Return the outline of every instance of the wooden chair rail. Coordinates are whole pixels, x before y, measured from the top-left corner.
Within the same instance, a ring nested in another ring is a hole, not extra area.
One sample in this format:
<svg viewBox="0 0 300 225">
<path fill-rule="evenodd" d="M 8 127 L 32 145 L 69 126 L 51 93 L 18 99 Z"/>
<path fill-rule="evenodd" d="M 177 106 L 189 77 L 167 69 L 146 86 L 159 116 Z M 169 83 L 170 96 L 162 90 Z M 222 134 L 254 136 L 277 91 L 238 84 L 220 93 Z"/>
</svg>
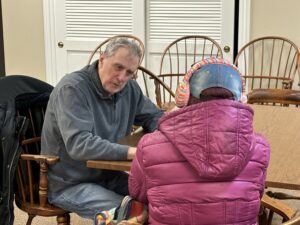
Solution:
<svg viewBox="0 0 300 225">
<path fill-rule="evenodd" d="M 36 161 L 40 163 L 46 163 L 50 165 L 52 165 L 59 161 L 59 157 L 58 156 L 42 155 L 26 154 L 22 154 L 21 157 L 21 159 L 26 160 L 32 160 Z"/>
<path fill-rule="evenodd" d="M 168 73 L 164 73 L 157 76 L 159 77 L 163 77 L 161 78 L 166 77 L 170 77 L 171 76 L 176 77 L 180 77 L 186 75 L 183 73 L 173 73 L 175 74 Z"/>
<path fill-rule="evenodd" d="M 293 82 L 294 81 L 290 78 L 286 77 L 280 77 L 265 75 L 260 75 L 262 76 L 254 75 L 246 74 L 244 75 L 243 76 L 243 77 L 248 78 L 254 78 L 267 79 L 282 80 L 289 83 Z"/>
<path fill-rule="evenodd" d="M 139 84 L 143 86 L 142 89 L 144 94 L 151 99 L 152 96 L 153 101 L 155 97 L 156 104 L 158 107 L 163 108 L 163 106 L 167 103 L 171 102 L 175 97 L 174 93 L 167 84 L 152 72 L 149 70 L 141 66 L 139 66 L 137 72 L 137 80 L 141 80 Z"/>
<path fill-rule="evenodd" d="M 41 137 L 36 137 L 32 138 L 26 139 L 21 142 L 21 145 L 24 145 L 22 146 L 27 145 L 33 143 L 40 142 L 41 141 Z"/>
<path fill-rule="evenodd" d="M 299 90 L 281 89 L 255 89 L 249 93 L 248 96 L 248 103 L 253 104 L 253 103 L 264 104 L 269 104 L 285 106 L 294 105 L 297 107 L 300 103 L 300 92 Z"/>
</svg>

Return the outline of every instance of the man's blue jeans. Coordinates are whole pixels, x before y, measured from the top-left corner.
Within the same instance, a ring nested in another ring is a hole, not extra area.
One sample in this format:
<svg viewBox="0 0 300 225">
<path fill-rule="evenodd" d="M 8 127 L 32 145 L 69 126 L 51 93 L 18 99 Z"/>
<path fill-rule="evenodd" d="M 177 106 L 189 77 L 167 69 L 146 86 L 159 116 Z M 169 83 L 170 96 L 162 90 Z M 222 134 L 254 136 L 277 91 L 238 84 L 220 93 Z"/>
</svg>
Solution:
<svg viewBox="0 0 300 225">
<path fill-rule="evenodd" d="M 68 211 L 77 213 L 80 216 L 86 218 L 94 219 L 95 214 L 101 211 L 106 210 L 117 207 L 121 202 L 124 196 L 128 194 L 128 174 L 124 172 L 118 172 L 109 182 L 89 183 L 81 183 L 63 190 L 58 193 L 53 193 L 49 192 L 48 196 L 49 202 Z"/>
</svg>

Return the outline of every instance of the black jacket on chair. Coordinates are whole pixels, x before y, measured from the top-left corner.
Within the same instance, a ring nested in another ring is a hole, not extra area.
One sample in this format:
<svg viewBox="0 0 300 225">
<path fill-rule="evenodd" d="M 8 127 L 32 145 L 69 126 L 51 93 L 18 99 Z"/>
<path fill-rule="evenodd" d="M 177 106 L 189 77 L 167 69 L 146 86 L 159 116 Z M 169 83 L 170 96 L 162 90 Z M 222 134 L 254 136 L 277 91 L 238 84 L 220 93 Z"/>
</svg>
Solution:
<svg viewBox="0 0 300 225">
<path fill-rule="evenodd" d="M 13 205 L 14 197 L 14 181 L 15 173 L 21 151 L 20 140 L 22 138 L 27 126 L 26 125 L 27 119 L 22 116 L 17 116 L 16 112 L 19 107 L 42 104 L 47 104 L 50 94 L 53 89 L 52 86 L 44 82 L 31 77 L 20 75 L 12 75 L 6 77 L 0 78 L 0 225 L 12 225 L 14 221 Z"/>
</svg>

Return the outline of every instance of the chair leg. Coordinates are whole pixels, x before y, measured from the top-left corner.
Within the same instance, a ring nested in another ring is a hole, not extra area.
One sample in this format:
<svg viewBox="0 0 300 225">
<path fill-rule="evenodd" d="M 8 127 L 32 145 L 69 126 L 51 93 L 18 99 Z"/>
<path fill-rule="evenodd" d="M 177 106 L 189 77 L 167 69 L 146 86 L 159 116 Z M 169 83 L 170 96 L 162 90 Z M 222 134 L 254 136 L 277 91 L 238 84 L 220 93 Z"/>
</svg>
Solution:
<svg viewBox="0 0 300 225">
<path fill-rule="evenodd" d="M 31 225 L 32 221 L 35 216 L 36 215 L 28 214 L 28 219 L 26 225 Z"/>
<path fill-rule="evenodd" d="M 258 225 L 268 225 L 268 213 L 266 209 L 262 207 L 261 206 L 260 212 L 258 218 Z"/>
<path fill-rule="evenodd" d="M 64 215 L 58 216 L 57 217 L 57 224 L 60 225 L 70 225 L 70 217 L 69 213 L 65 213 Z"/>
</svg>

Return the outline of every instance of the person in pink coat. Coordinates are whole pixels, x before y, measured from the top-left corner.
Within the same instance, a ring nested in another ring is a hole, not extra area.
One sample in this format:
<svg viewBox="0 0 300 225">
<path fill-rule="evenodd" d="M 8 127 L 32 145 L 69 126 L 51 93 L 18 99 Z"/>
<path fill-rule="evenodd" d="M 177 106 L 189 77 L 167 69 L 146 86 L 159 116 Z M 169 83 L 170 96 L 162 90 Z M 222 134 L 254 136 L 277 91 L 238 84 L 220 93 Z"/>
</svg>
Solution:
<svg viewBox="0 0 300 225">
<path fill-rule="evenodd" d="M 133 161 L 129 177 L 129 191 L 131 196 L 139 201 L 148 204 L 149 214 L 148 223 L 152 225 L 156 224 L 213 225 L 229 224 L 244 225 L 256 225 L 260 207 L 260 200 L 263 194 L 267 168 L 269 161 L 270 147 L 265 138 L 253 131 L 253 119 L 254 113 L 251 107 L 243 103 L 246 99 L 243 89 L 244 85 L 240 73 L 236 67 L 223 59 L 211 58 L 194 64 L 185 76 L 176 93 L 176 104 L 180 109 L 167 113 L 158 121 L 158 131 L 143 136 L 138 145 L 137 155 Z"/>
</svg>

